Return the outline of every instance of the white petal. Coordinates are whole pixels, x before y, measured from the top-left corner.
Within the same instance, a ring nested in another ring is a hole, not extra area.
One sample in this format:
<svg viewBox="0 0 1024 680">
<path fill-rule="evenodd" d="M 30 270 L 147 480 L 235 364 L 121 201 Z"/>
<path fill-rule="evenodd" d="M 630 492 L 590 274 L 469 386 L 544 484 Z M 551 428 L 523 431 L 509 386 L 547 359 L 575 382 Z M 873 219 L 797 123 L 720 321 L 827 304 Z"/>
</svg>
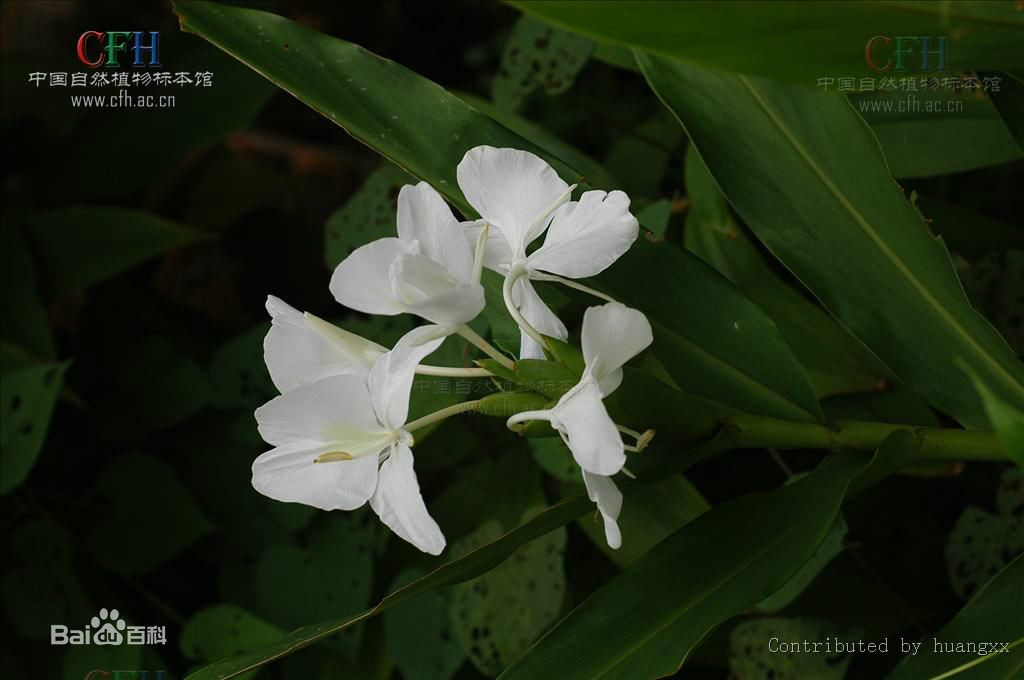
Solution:
<svg viewBox="0 0 1024 680">
<path fill-rule="evenodd" d="M 525 319 L 537 330 L 544 335 L 562 340 L 567 339 L 568 335 L 567 329 L 561 321 L 539 296 L 530 281 L 525 277 L 521 277 L 514 284 L 512 294 L 513 303 L 517 306 Z M 522 332 L 521 341 L 520 358 L 534 358 L 541 359 L 545 358 L 541 346 L 526 334 Z"/>
<path fill-rule="evenodd" d="M 370 500 L 371 506 L 383 522 L 400 537 L 425 552 L 434 555 L 439 555 L 445 547 L 445 539 L 440 529 L 426 509 L 413 467 L 413 455 L 409 447 L 403 444 L 395 444 L 387 460 L 381 465 L 380 476 L 376 491 Z"/>
<path fill-rule="evenodd" d="M 464 238 L 462 229 L 441 196 L 425 181 L 414 186 L 410 185 L 403 186 L 398 196 L 397 227 L 399 238 L 405 241 L 417 240 L 420 245 L 420 251 L 442 265 L 452 277 L 461 282 L 470 282 L 473 269 L 473 255 Z"/>
<path fill-rule="evenodd" d="M 261 436 L 269 444 L 278 446 L 299 442 L 346 444 L 340 448 L 351 453 L 363 452 L 379 438 L 388 436 L 377 420 L 365 382 L 352 374 L 329 377 L 312 384 L 301 386 L 273 399 L 256 410 L 255 415 Z"/>
<path fill-rule="evenodd" d="M 389 274 L 391 265 L 400 255 L 416 252 L 418 247 L 415 243 L 407 243 L 395 238 L 383 238 L 360 247 L 339 264 L 332 276 L 329 286 L 331 293 L 338 302 L 352 309 L 372 314 L 395 315 L 403 312 L 404 308 L 394 295 Z"/>
<path fill-rule="evenodd" d="M 332 375 L 350 374 L 364 377 L 372 364 L 386 349 L 376 343 L 349 332 L 309 314 L 304 315 L 278 298 L 269 295 L 266 307 L 272 318 L 272 326 L 264 341 L 264 356 L 272 381 L 282 393 L 304 384 L 308 384 Z"/>
<path fill-rule="evenodd" d="M 607 192 L 594 190 L 584 193 L 578 202 L 567 203 L 557 210 L 549 228 L 543 246 L 529 256 L 528 265 L 532 268 L 575 279 L 593 276 L 604 270 L 629 249 L 639 234 L 638 220 L 628 211 L 630 202 L 627 195 L 620 191 Z"/>
<path fill-rule="evenodd" d="M 262 494 L 279 501 L 301 503 L 325 510 L 353 510 L 363 505 L 375 492 L 377 485 L 379 458 L 378 452 L 373 452 L 351 460 L 315 464 L 315 457 L 332 449 L 323 446 L 312 447 L 307 443 L 300 443 L 278 447 L 261 455 L 254 462 L 252 468 L 252 483 L 254 488 Z"/>
<path fill-rule="evenodd" d="M 436 325 L 426 325 L 414 329 L 403 336 L 391 351 L 383 355 L 370 370 L 368 380 L 370 394 L 374 410 L 378 419 L 390 429 L 397 430 L 403 426 L 407 417 L 409 400 L 416 367 L 420 361 L 439 347 L 448 333 L 446 329 Z"/>
<path fill-rule="evenodd" d="M 650 345 L 653 339 L 651 327 L 645 315 L 620 303 L 609 303 L 588 308 L 584 315 L 581 336 L 583 357 L 590 373 L 599 381 L 612 374 L 633 357 Z M 605 397 L 610 392 L 603 392 Z M 617 380 L 613 386 L 617 387 Z"/>
<path fill-rule="evenodd" d="M 485 304 L 483 287 L 479 284 L 459 282 L 452 278 L 440 264 L 425 255 L 406 254 L 398 257 L 391 266 L 392 289 L 406 311 L 447 327 L 455 327 L 474 319 L 482 310 Z"/>
<path fill-rule="evenodd" d="M 583 477 L 589 498 L 596 503 L 598 510 L 602 513 L 607 544 L 613 549 L 618 549 L 621 545 L 621 534 L 617 522 L 622 506 L 622 494 L 610 477 L 596 475 L 583 471 Z"/>
<path fill-rule="evenodd" d="M 537 220 L 566 193 L 568 186 L 547 163 L 535 155 L 524 150 L 478 146 L 468 151 L 457 167 L 457 180 L 467 200 L 482 218 L 501 231 L 514 252 L 520 256 L 524 255 L 528 237 Z M 533 228 L 532 238 L 543 232 L 543 228 Z"/>
<path fill-rule="evenodd" d="M 483 263 L 486 268 L 503 273 L 507 272 L 513 258 L 513 253 L 501 231 L 496 228 L 489 228 Z M 468 243 L 474 256 L 480 232 L 485 223 L 483 219 L 469 222 L 460 223 Z"/>
<path fill-rule="evenodd" d="M 598 380 L 598 386 L 603 397 L 606 397 L 619 387 L 623 378 L 623 372 L 621 368 L 617 368 L 604 376 Z"/>
<path fill-rule="evenodd" d="M 585 377 L 580 383 L 564 395 L 550 412 L 550 420 L 553 427 L 559 431 L 578 464 L 586 471 L 597 475 L 610 476 L 620 471 L 626 460 L 623 443 L 619 431 L 607 412 L 597 383 L 592 379 Z"/>
</svg>

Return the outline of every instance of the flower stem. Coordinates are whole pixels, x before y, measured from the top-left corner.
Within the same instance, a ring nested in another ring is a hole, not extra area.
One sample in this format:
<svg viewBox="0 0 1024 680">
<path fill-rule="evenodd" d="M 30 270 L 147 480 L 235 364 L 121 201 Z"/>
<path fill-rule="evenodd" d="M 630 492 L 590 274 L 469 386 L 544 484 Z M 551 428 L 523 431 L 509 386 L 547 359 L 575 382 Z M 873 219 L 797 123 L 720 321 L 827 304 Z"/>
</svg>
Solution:
<svg viewBox="0 0 1024 680">
<path fill-rule="evenodd" d="M 522 264 L 514 264 L 511 268 L 503 283 L 503 298 L 507 309 L 521 330 L 543 347 L 547 346 L 543 337 L 523 316 L 512 300 L 512 294 L 513 286 L 520 277 L 526 275 L 527 271 Z"/>
<path fill-rule="evenodd" d="M 504 367 L 510 370 L 514 370 L 514 362 L 503 354 L 467 325 L 463 324 L 456 329 L 459 334 L 486 354 Z"/>
<path fill-rule="evenodd" d="M 458 403 L 422 417 L 406 424 L 402 429 L 411 432 L 452 416 L 476 410 L 480 400 L 471 400 Z"/>
<path fill-rule="evenodd" d="M 519 432 L 522 428 L 515 427 L 522 423 L 533 420 L 542 420 L 550 422 L 550 410 L 536 410 L 532 411 L 523 411 L 513 415 L 506 420 L 506 427 L 514 432 Z"/>
<path fill-rule="evenodd" d="M 527 231 L 524 240 L 522 247 L 524 248 L 536 238 L 537 238 L 546 226 L 546 221 L 549 216 L 562 205 L 570 199 L 573 191 L 578 187 L 577 183 L 569 186 L 557 199 L 536 218 Z"/>
<path fill-rule="evenodd" d="M 579 283 L 573 280 L 564 278 L 556 275 L 538 272 L 530 276 L 535 280 L 559 283 L 566 286 L 586 293 L 612 303 L 617 302 L 614 298 L 602 292 Z"/>
<path fill-rule="evenodd" d="M 450 367 L 427 365 L 422 364 L 416 367 L 416 374 L 437 377 L 464 378 L 480 378 L 491 377 L 493 374 L 485 368 L 472 368 Z"/>
<path fill-rule="evenodd" d="M 484 259 L 490 224 L 485 222 L 478 236 L 475 253 L 473 273 L 473 281 L 478 284 L 481 280 Z"/>
<path fill-rule="evenodd" d="M 738 430 L 734 448 L 768 448 L 783 449 L 806 448 L 847 448 L 869 450 L 875 450 L 888 435 L 897 430 L 909 430 L 919 439 L 921 456 L 928 459 L 951 460 L 1005 461 L 1009 459 L 999 444 L 996 433 L 871 422 L 842 420 L 836 421 L 836 429 L 817 424 L 793 422 L 746 414 L 737 414 L 726 418 L 724 425 Z"/>
</svg>

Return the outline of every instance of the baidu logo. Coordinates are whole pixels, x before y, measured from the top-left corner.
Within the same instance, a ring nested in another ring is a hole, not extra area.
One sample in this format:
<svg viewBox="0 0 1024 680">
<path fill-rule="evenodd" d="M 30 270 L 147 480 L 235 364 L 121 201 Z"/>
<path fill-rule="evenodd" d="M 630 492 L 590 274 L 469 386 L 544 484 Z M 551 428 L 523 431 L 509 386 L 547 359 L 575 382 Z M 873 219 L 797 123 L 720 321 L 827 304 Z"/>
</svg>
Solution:
<svg viewBox="0 0 1024 680">
<path fill-rule="evenodd" d="M 166 631 L 164 626 L 128 626 L 117 609 L 101 608 L 97 616 L 92 617 L 90 623 L 81 629 L 75 629 L 59 624 L 51 625 L 50 645 L 96 645 L 115 646 L 123 644 L 131 645 L 166 644 Z"/>
</svg>

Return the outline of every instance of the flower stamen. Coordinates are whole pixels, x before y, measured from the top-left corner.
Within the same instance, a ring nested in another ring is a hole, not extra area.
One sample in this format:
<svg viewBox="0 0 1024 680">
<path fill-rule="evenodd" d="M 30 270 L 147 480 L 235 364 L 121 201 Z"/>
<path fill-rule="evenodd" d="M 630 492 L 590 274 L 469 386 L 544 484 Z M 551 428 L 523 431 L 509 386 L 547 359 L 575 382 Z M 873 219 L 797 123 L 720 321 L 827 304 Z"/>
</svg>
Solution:
<svg viewBox="0 0 1024 680">
<path fill-rule="evenodd" d="M 314 463 L 322 463 L 344 461 L 353 460 L 355 456 L 343 451 L 334 451 L 321 454 L 314 459 Z"/>
<path fill-rule="evenodd" d="M 556 210 L 569 199 L 573 191 L 577 188 L 578 184 L 572 184 L 553 203 L 538 216 L 527 231 L 523 246 L 524 247 L 534 240 L 541 232 L 547 218 Z"/>
</svg>

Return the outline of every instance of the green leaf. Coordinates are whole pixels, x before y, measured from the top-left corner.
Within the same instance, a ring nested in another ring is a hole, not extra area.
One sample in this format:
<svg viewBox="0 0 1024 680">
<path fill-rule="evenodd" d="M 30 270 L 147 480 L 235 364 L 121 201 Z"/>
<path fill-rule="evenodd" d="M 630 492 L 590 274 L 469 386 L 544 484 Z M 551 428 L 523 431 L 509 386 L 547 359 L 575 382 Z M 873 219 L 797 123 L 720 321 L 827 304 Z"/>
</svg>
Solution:
<svg viewBox="0 0 1024 680">
<path fill-rule="evenodd" d="M 808 560 L 781 588 L 756 605 L 759 610 L 767 612 L 776 612 L 785 608 L 791 603 L 805 590 L 833 559 L 844 550 L 844 542 L 848 528 L 842 513 L 837 514 L 824 539 Z"/>
<path fill-rule="evenodd" d="M 932 232 L 942 238 L 952 252 L 963 256 L 973 261 L 980 260 L 991 252 L 1015 249 L 1024 251 L 1024 228 L 1017 224 L 1010 224 L 977 212 L 963 206 L 925 195 L 917 195 L 915 204 L 924 216 Z"/>
<path fill-rule="evenodd" d="M 973 506 L 969 507 L 961 514 L 953 528 L 946 545 L 946 565 L 953 588 L 961 598 L 967 599 L 1015 558 L 1024 552 L 1024 472 L 1018 469 L 1010 469 L 1002 475 L 996 499 L 997 515 Z"/>
<path fill-rule="evenodd" d="M 205 661 L 245 653 L 269 643 L 281 635 L 283 631 L 236 606 L 221 604 L 204 609 L 192 616 L 182 628 L 179 645 L 185 657 L 197 661 Z M 240 677 L 250 678 L 255 674 L 245 674 Z"/>
<path fill-rule="evenodd" d="M 151 571 L 215 529 L 170 466 L 151 456 L 128 454 L 113 460 L 101 473 L 97 487 L 98 493 L 110 503 L 110 513 L 95 524 L 88 539 L 96 561 L 117 572 L 131 574 Z M 160 496 L 153 496 L 158 488 Z M 131 550 L 125 550 L 123 546 L 131 546 Z"/>
<path fill-rule="evenodd" d="M 789 643 L 795 641 L 819 642 L 824 644 L 837 638 L 835 628 L 826 622 L 807 619 L 760 618 L 738 624 L 732 631 L 729 638 L 730 652 L 729 665 L 734 677 L 746 680 L 799 680 L 805 678 L 813 678 L 817 680 L 842 680 L 852 659 L 849 654 L 823 651 L 811 653 L 801 652 L 780 652 L 777 645 L 773 651 L 770 641 Z"/>
<path fill-rule="evenodd" d="M 990 100 L 972 91 L 958 91 L 951 88 L 925 89 L 910 93 L 899 88 L 889 91 L 862 93 L 850 97 L 851 104 L 871 127 L 882 149 L 889 168 L 895 177 L 904 178 L 927 177 L 961 172 L 1018 160 L 1024 156 Z"/>
<path fill-rule="evenodd" d="M 96 427 L 107 438 L 119 441 L 141 439 L 149 432 L 170 427 L 186 420 L 207 406 L 215 394 L 206 372 L 190 358 L 181 354 L 179 348 L 166 338 L 154 336 L 141 338 L 120 338 L 115 346 L 119 353 L 110 370 L 115 371 L 106 394 L 91 411 Z"/>
<path fill-rule="evenodd" d="M 596 60 L 611 66 L 636 73 L 640 72 L 639 66 L 637 65 L 631 48 L 602 42 L 596 44 L 592 53 L 592 57 Z"/>
<path fill-rule="evenodd" d="M 562 364 L 577 377 L 582 376 L 585 369 L 585 361 L 581 349 L 565 341 L 560 340 L 556 338 L 545 336 L 546 344 L 545 353 L 550 358 Z"/>
<path fill-rule="evenodd" d="M 449 611 L 451 625 L 473 664 L 485 675 L 494 676 L 526 650 L 543 630 L 557 618 L 565 595 L 566 583 L 563 563 L 567 530 L 560 528 L 519 547 L 506 561 L 481 576 L 453 587 Z M 503 531 L 496 520 L 484 524 L 453 546 L 454 555 L 466 554 L 498 539 Z M 527 511 L 527 518 L 535 512 Z"/>
<path fill-rule="evenodd" d="M 1012 403 L 1024 400 L 1024 369 L 997 333 L 968 303 L 943 243 L 930 235 L 916 212 L 890 176 L 872 133 L 843 99 L 774 82 L 706 70 L 638 54 L 647 80 L 682 122 L 720 188 L 755 234 L 856 338 L 868 346 L 897 376 L 924 395 L 933 405 L 971 427 L 988 425 L 980 399 L 971 391 L 965 375 L 951 361 L 961 356 L 998 394 Z"/>
<path fill-rule="evenodd" d="M 643 237 L 611 267 L 592 281 L 622 303 L 644 310 L 652 324 L 654 337 L 653 351 L 683 391 L 747 412 L 790 420 L 815 421 L 823 417 L 806 374 L 770 318 L 721 275 L 697 257 L 668 242 L 654 243 Z M 651 293 L 657 293 L 657 300 L 652 305 Z"/>
<path fill-rule="evenodd" d="M 955 676 L 959 680 L 1014 680 L 1024 665 L 1024 617 L 1020 616 L 1020 587 L 1024 580 L 1024 556 L 1019 556 L 983 587 L 950 622 L 930 639 L 925 640 L 918 654 L 906 657 L 885 680 L 938 680 Z M 996 649 L 989 648 L 987 654 L 979 655 L 977 644 L 989 644 L 997 641 L 1007 643 L 1012 649 L 1007 653 L 993 653 Z M 973 650 L 966 649 L 967 643 L 973 643 Z"/>
<path fill-rule="evenodd" d="M 931 408 L 916 394 L 904 388 L 897 388 L 866 394 L 836 396 L 825 400 L 821 404 L 830 421 L 845 420 L 855 420 L 936 427 L 941 427 L 942 423 Z"/>
<path fill-rule="evenodd" d="M 274 398 L 277 392 L 264 365 L 263 341 L 270 327 L 270 323 L 264 322 L 226 342 L 212 357 L 208 369 L 211 384 L 214 390 L 213 403 L 220 407 L 231 408 L 254 408 Z"/>
<path fill-rule="evenodd" d="M 624 135 L 614 142 L 605 159 L 605 163 L 617 177 L 623 178 L 619 187 L 633 198 L 657 196 L 674 148 L 683 139 L 681 132 L 668 112 L 659 108 L 654 115 L 639 124 L 634 133 Z"/>
<path fill-rule="evenodd" d="M 656 449 L 664 448 L 675 453 L 681 443 L 685 445 L 708 439 L 720 423 L 723 415 L 716 408 L 673 387 L 644 371 L 627 365 L 623 370 L 623 380 L 619 387 L 604 400 L 606 408 L 616 423 L 643 432 L 652 428 L 657 432 L 650 446 Z"/>
<path fill-rule="evenodd" d="M 186 452 L 186 470 L 184 474 L 189 489 L 216 525 L 222 529 L 221 539 L 226 549 L 253 564 L 272 545 L 288 541 L 290 533 L 302 528 L 311 521 L 317 510 L 311 507 L 293 503 L 282 503 L 268 498 L 256 492 L 251 485 L 251 463 L 265 445 L 259 442 L 251 412 L 239 416 L 255 441 L 244 443 L 232 441 L 230 434 L 218 432 L 216 437 L 205 436 Z M 358 513 L 352 513 L 353 520 Z"/>
<path fill-rule="evenodd" d="M 996 109 L 1016 141 L 1018 148 L 1024 153 L 1024 73 L 1019 72 L 983 72 L 978 75 L 982 77 L 1000 77 L 1000 88 L 989 91 L 989 95 Z"/>
<path fill-rule="evenodd" d="M 742 229 L 733 219 L 725 200 L 697 153 L 690 147 L 686 160 L 686 186 L 692 205 L 687 217 L 685 232 L 686 247 L 729 279 L 770 315 L 793 352 L 803 365 L 818 396 L 874 390 L 880 379 L 875 360 L 819 307 L 783 280 L 774 272 Z"/>
<path fill-rule="evenodd" d="M 21 484 L 29 474 L 43 446 L 59 391 L 61 387 L 64 373 L 70 362 L 33 365 L 7 373 L 0 382 L 0 448 L 0 495 L 7 493 Z"/>
<path fill-rule="evenodd" d="M 78 645 L 68 646 L 63 661 L 63 672 L 62 676 L 64 680 L 81 680 L 88 675 L 90 671 L 98 669 L 140 669 L 143 647 L 132 645 L 123 644 L 114 646 Z M 69 624 L 68 625 L 77 628 L 81 626 Z"/>
<path fill-rule="evenodd" d="M 594 512 L 579 519 L 578 524 L 593 544 L 613 562 L 623 568 L 629 567 L 661 541 L 708 510 L 710 505 L 697 488 L 682 475 L 677 475 L 648 486 L 641 493 L 633 494 L 623 506 L 617 521 L 623 537 L 621 548 L 613 549 L 608 547 L 600 513 Z M 578 465 L 573 462 L 577 480 L 581 478 Z"/>
<path fill-rule="evenodd" d="M 542 394 L 552 399 L 557 400 L 579 382 L 580 376 L 560 362 L 535 359 L 519 359 L 515 365 L 515 371 L 518 383 L 525 388 Z"/>
<path fill-rule="evenodd" d="M 851 482 L 868 467 L 869 457 L 842 451 L 827 458 L 809 475 L 784 487 L 735 499 L 711 509 L 660 543 L 628 569 L 604 585 L 568 615 L 501 676 L 505 680 L 542 677 L 579 678 L 618 678 L 659 677 L 674 674 L 705 635 L 722 621 L 756 604 L 791 578 L 824 539 Z M 909 433 L 901 432 L 884 442 L 877 455 L 880 460 L 890 454 L 890 448 L 906 446 Z"/>
<path fill-rule="evenodd" d="M 592 46 L 592 41 L 574 34 L 555 28 L 527 16 L 520 16 L 512 28 L 504 47 L 498 71 L 492 83 L 492 97 L 498 106 L 508 109 L 516 109 L 527 96 L 541 86 L 547 95 L 555 95 L 567 91 L 572 85 L 577 75 L 586 63 Z"/>
<path fill-rule="evenodd" d="M 581 484 L 582 477 L 579 465 L 575 461 L 571 452 L 560 437 L 552 437 L 548 438 L 528 438 L 527 442 L 536 463 L 546 472 L 560 481 Z"/>
<path fill-rule="evenodd" d="M 387 653 L 405 678 L 432 678 L 436 680 L 448 680 L 455 675 L 465 658 L 465 652 L 453 636 L 448 617 L 448 607 L 444 597 L 436 592 L 427 592 L 410 601 L 387 611 L 382 615 Z M 399 574 L 388 590 L 393 592 L 425 575 L 423 571 L 408 569 Z"/>
<path fill-rule="evenodd" d="M 667 230 L 672 208 L 672 202 L 666 199 L 662 199 L 651 203 L 636 213 L 636 217 L 640 225 L 652 232 L 656 236 L 663 237 Z"/>
<path fill-rule="evenodd" d="M 320 33 L 279 16 L 239 7 L 180 0 L 174 4 L 183 29 L 198 34 L 268 78 L 410 174 L 429 182 L 467 216 L 474 214 L 457 187 L 455 168 L 467 150 L 478 145 L 526 149 L 549 161 L 559 174 L 574 181 L 583 174 L 470 106 L 432 82 L 395 63 L 372 54 L 358 46 Z"/>
<path fill-rule="evenodd" d="M 27 244 L 17 227 L 5 215 L 0 234 L 0 332 L 5 342 L 19 345 L 33 355 L 48 358 L 53 356 L 55 351 L 49 327 L 48 315 L 36 289 L 36 274 L 32 256 Z"/>
<path fill-rule="evenodd" d="M 261 604 L 261 610 L 271 622 L 286 630 L 292 629 L 312 620 L 320 620 L 333 616 L 361 611 L 370 603 L 373 566 L 369 552 L 358 548 L 355 544 L 324 540 L 324 532 L 320 532 L 319 540 L 310 541 L 310 547 L 306 549 L 290 545 L 274 545 L 264 554 L 256 568 L 256 585 Z M 346 629 L 336 640 L 349 658 L 355 658 L 362 635 L 362 626 Z"/>
<path fill-rule="evenodd" d="M 965 366 L 964 368 L 983 401 L 986 413 L 1002 444 L 1006 451 L 1019 465 L 1024 466 L 1024 411 L 1012 404 L 1007 402 L 993 392 L 975 373 Z"/>
<path fill-rule="evenodd" d="M 550 408 L 553 402 L 551 398 L 536 392 L 523 390 L 512 390 L 493 393 L 482 398 L 477 408 L 477 412 L 484 415 L 506 419 L 520 412 Z"/>
<path fill-rule="evenodd" d="M 970 68 L 1016 68 L 1024 66 L 1024 48 L 1020 39 L 1024 20 L 1011 3 L 958 1 L 939 4 L 925 1 L 873 2 L 779 0 L 775 2 L 692 0 L 685 2 L 636 2 L 622 0 L 593 3 L 584 11 L 572 0 L 515 0 L 509 4 L 551 23 L 614 45 L 623 45 L 725 71 L 757 74 L 796 81 L 810 87 L 822 76 L 880 76 L 865 61 L 866 40 L 875 35 L 948 37 L 947 68 L 954 71 Z M 920 52 L 915 51 L 908 66 L 916 74 L 920 61 Z"/>
<path fill-rule="evenodd" d="M 108 277 L 126 270 L 161 253 L 206 237 L 203 233 L 145 212 L 115 207 L 81 207 L 58 209 L 35 214 L 28 219 L 30 227 L 27 234 L 38 256 L 42 277 L 54 291 L 65 291 L 86 287 Z"/>
<path fill-rule="evenodd" d="M 396 218 L 397 196 L 402 185 L 415 182 L 408 174 L 386 161 L 382 166 L 367 177 L 363 184 L 348 200 L 343 206 L 331 214 L 325 225 L 325 258 L 328 268 L 332 270 L 355 249 L 379 238 L 396 236 Z"/>
<path fill-rule="evenodd" d="M 961 278 L 970 299 L 977 309 L 982 312 L 1002 334 L 1012 349 L 1019 355 L 1024 356 L 1024 298 L 1019 291 L 1024 290 L 1024 249 L 995 251 L 975 263 L 961 269 Z"/>
<path fill-rule="evenodd" d="M 10 534 L 10 551 L 14 558 L 3 575 L 1 593 L 7 620 L 21 637 L 31 640 L 48 640 L 51 626 L 59 623 L 73 627 L 81 627 L 87 623 L 88 617 L 96 613 L 83 589 L 73 562 L 72 535 L 63 527 L 50 519 L 36 519 L 19 527 Z"/>
</svg>

